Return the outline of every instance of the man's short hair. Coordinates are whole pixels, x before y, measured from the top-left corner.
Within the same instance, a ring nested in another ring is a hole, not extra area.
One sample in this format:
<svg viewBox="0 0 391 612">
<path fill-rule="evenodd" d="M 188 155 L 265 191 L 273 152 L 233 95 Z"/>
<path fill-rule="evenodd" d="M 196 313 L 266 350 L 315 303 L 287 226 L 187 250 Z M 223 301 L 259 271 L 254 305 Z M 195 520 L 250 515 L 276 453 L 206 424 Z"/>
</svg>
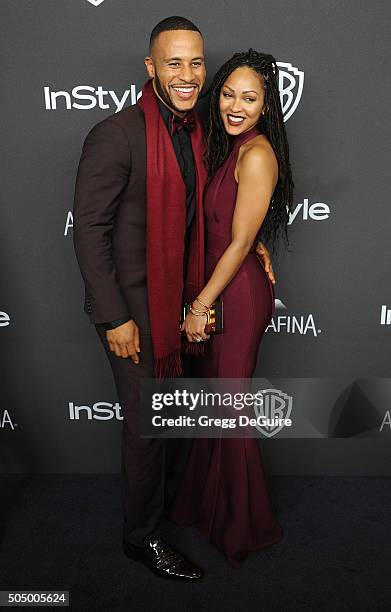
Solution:
<svg viewBox="0 0 391 612">
<path fill-rule="evenodd" d="M 182 30 L 197 31 L 202 37 L 202 34 L 198 27 L 192 22 L 184 17 L 176 16 L 172 16 L 164 19 L 157 24 L 153 29 L 151 33 L 149 47 L 149 51 L 151 52 L 153 45 L 155 40 L 159 34 L 166 31 Z"/>
</svg>

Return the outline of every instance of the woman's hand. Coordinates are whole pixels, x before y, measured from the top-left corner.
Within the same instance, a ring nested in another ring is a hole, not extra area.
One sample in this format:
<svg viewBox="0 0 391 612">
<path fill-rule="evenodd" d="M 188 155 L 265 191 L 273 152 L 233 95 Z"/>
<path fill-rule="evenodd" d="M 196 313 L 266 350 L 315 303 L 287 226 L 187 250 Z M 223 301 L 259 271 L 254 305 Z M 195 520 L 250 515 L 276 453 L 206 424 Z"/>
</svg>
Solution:
<svg viewBox="0 0 391 612">
<path fill-rule="evenodd" d="M 267 247 L 259 240 L 256 249 L 256 253 L 261 260 L 263 264 L 265 270 L 271 282 L 274 284 L 276 283 L 275 276 L 272 265 L 272 262 L 269 250 L 268 251 Z"/>
<path fill-rule="evenodd" d="M 197 316 L 189 312 L 188 312 L 184 321 L 181 326 L 181 331 L 185 331 L 189 342 L 197 342 L 196 338 L 200 338 L 203 340 L 207 340 L 211 337 L 204 332 L 207 321 L 207 316 Z"/>
</svg>

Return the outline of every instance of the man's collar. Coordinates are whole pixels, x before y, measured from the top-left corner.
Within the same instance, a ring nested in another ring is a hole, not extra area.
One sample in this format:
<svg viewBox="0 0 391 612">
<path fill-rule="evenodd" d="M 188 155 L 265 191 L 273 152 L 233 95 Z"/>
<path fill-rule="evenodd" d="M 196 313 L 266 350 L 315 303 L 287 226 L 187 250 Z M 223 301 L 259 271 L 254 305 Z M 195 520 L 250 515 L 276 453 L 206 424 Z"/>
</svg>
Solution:
<svg viewBox="0 0 391 612">
<path fill-rule="evenodd" d="M 174 113 L 173 113 L 156 95 L 158 103 L 160 112 L 167 128 L 170 133 L 170 128 L 172 117 Z"/>
<path fill-rule="evenodd" d="M 180 117 L 172 111 L 158 98 L 157 98 L 161 115 L 164 121 L 168 131 L 171 136 L 185 128 L 188 132 L 193 130 L 195 126 L 195 117 L 193 112 L 189 112 L 185 113 L 183 117 Z"/>
</svg>

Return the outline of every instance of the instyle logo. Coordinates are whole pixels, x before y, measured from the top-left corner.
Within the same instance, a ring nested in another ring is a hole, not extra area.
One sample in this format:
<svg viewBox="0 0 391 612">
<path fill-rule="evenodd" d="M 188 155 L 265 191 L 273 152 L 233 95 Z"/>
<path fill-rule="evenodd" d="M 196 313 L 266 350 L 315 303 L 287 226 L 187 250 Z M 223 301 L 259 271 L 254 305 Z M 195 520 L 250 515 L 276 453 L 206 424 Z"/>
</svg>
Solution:
<svg viewBox="0 0 391 612">
<path fill-rule="evenodd" d="M 289 213 L 289 218 L 288 225 L 291 225 L 295 221 L 299 220 L 306 221 L 322 221 L 327 220 L 330 216 L 330 208 L 327 204 L 320 202 L 309 204 L 309 198 L 304 198 L 302 202 L 298 203 L 291 213 Z M 68 236 L 69 230 L 73 228 L 73 215 L 71 210 L 66 213 L 66 218 L 64 228 L 64 236 Z"/>
<path fill-rule="evenodd" d="M 8 410 L 4 410 L 3 412 L 0 412 L 0 429 L 4 429 L 8 428 L 14 431 L 17 426 L 17 424 L 13 422 Z"/>
<path fill-rule="evenodd" d="M 0 327 L 4 327 L 9 325 L 10 323 L 10 318 L 8 314 L 6 312 L 0 311 Z"/>
<path fill-rule="evenodd" d="M 132 84 L 131 86 L 118 96 L 114 90 L 106 90 L 100 84 L 97 88 L 87 85 L 79 85 L 74 87 L 71 92 L 63 90 L 57 91 L 52 91 L 50 86 L 43 86 L 45 110 L 70 110 L 74 109 L 83 110 L 91 110 L 97 106 L 102 109 L 111 109 L 114 102 L 115 113 L 120 111 L 125 105 L 129 101 L 133 106 L 141 96 L 141 91 L 137 92 L 136 85 Z"/>
<path fill-rule="evenodd" d="M 127 103 L 134 105 L 142 95 L 142 91 L 137 91 L 136 85 L 131 83 L 130 88 L 118 95 L 114 90 L 104 89 L 102 85 L 95 87 L 88 85 L 76 85 L 70 92 L 65 90 L 54 90 L 49 84 L 43 87 L 45 110 L 91 110 L 97 106 L 102 109 L 110 109 L 114 106 L 115 113 L 122 110 Z M 282 108 L 285 122 L 289 119 L 295 111 L 300 101 L 302 95 L 304 82 L 304 73 L 287 62 L 277 62 L 279 70 L 278 83 Z"/>
<path fill-rule="evenodd" d="M 266 329 L 266 332 L 271 331 L 277 333 L 285 332 L 289 334 L 312 335 L 316 338 L 323 331 L 317 328 L 313 314 L 299 315 L 291 315 L 281 314 L 277 311 L 283 311 L 287 309 L 283 302 L 277 298 L 275 301 L 275 313 L 270 323 Z"/>
<path fill-rule="evenodd" d="M 383 325 L 391 325 L 391 308 L 390 308 L 385 304 L 384 303 L 381 307 L 380 320 L 380 324 Z"/>
<path fill-rule="evenodd" d="M 121 414 L 121 407 L 119 403 L 112 404 L 107 402 L 95 402 L 92 407 L 84 405 L 77 405 L 70 401 L 68 405 L 69 411 L 69 420 L 80 420 L 81 418 L 89 420 L 111 420 L 115 419 L 120 421 L 124 420 Z"/>
<path fill-rule="evenodd" d="M 304 221 L 312 220 L 315 221 L 322 221 L 328 219 L 330 215 L 330 209 L 328 205 L 322 202 L 316 202 L 312 204 L 309 204 L 309 198 L 304 198 L 302 202 L 298 203 L 291 213 L 289 214 L 289 218 L 288 225 L 291 225 L 296 219 L 300 219 Z"/>
</svg>

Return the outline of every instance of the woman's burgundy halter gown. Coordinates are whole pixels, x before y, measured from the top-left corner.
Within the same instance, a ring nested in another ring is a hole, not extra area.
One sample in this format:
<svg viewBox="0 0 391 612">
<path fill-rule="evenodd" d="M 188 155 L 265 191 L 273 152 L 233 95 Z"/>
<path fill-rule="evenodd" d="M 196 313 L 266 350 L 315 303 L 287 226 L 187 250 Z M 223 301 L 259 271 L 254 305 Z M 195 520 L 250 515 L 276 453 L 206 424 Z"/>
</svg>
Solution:
<svg viewBox="0 0 391 612">
<path fill-rule="evenodd" d="M 273 515 L 270 498 L 267 489 L 261 453 L 257 438 L 220 438 L 216 439 L 194 439 L 185 471 L 169 516 L 179 525 L 192 525 L 201 535 L 225 554 L 229 562 L 238 568 L 248 552 L 270 546 L 282 538 L 283 531 Z M 224 309 L 224 332 L 211 337 L 205 344 L 205 357 L 200 359 L 200 375 L 216 378 L 251 378 L 254 372 L 260 342 L 274 312 L 274 288 L 255 252 L 256 240 L 237 273 L 222 293 Z M 208 281 L 219 259 L 231 241 L 232 222 L 237 193 L 237 184 L 233 175 L 240 146 L 262 132 L 256 126 L 250 130 L 233 138 L 232 150 L 226 162 L 220 167 L 210 183 L 205 196 L 204 207 L 206 235 L 206 281 Z"/>
</svg>

